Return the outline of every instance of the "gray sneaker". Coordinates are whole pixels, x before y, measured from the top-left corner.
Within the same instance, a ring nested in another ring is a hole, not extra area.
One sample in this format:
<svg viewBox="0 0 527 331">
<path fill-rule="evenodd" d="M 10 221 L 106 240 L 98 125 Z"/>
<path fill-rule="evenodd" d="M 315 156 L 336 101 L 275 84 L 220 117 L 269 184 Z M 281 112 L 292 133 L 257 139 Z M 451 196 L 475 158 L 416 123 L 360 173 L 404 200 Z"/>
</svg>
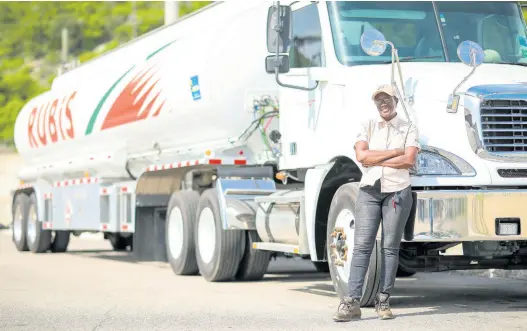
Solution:
<svg viewBox="0 0 527 331">
<path fill-rule="evenodd" d="M 380 319 L 392 319 L 394 318 L 393 313 L 392 313 L 390 308 L 389 299 L 390 295 L 386 293 L 382 293 L 378 294 L 375 301 L 375 305 L 376 311 Z"/>
<path fill-rule="evenodd" d="M 336 313 L 333 315 L 333 320 L 337 322 L 346 322 L 359 319 L 361 318 L 361 314 L 360 303 L 357 299 L 346 297 L 341 302 Z"/>
</svg>

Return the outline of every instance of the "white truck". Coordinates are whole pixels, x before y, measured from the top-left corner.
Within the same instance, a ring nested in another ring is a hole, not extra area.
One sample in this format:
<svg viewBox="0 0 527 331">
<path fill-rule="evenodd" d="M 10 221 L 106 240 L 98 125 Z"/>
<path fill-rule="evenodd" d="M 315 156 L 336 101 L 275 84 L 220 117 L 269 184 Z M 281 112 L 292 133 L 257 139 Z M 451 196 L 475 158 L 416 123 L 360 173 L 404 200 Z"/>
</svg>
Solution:
<svg viewBox="0 0 527 331">
<path fill-rule="evenodd" d="M 102 232 L 116 250 L 131 247 L 137 260 L 168 261 L 177 275 L 201 274 L 207 281 L 258 280 L 266 273 L 272 251 L 310 258 L 318 269 L 329 269 L 337 294 L 345 294 L 353 245 L 355 200 L 363 167 L 356 160 L 353 146 L 358 123 L 378 114 L 369 96 L 379 84 L 394 83 L 400 96 L 399 112 L 418 126 L 422 148 L 412 175 L 414 208 L 406 227 L 400 251 L 400 275 L 424 271 L 502 268 L 527 269 L 527 61 L 526 29 L 519 3 L 511 2 L 268 2 L 219 2 L 139 38 L 111 52 L 55 78 L 50 90 L 29 101 L 19 113 L 15 128 L 16 147 L 27 163 L 18 173 L 22 185 L 13 191 L 13 240 L 18 250 L 37 253 L 66 251 L 71 233 Z M 371 305 L 379 286 L 381 246 L 378 242 L 371 257 L 362 305 Z"/>
</svg>

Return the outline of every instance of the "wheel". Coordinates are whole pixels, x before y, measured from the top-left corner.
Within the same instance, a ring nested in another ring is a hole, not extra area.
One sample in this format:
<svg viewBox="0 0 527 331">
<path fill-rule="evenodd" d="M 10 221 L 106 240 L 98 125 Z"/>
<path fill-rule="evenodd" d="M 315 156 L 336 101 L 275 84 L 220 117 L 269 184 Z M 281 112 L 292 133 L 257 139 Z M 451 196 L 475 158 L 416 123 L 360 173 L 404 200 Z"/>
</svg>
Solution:
<svg viewBox="0 0 527 331">
<path fill-rule="evenodd" d="M 42 222 L 38 219 L 37 204 L 37 200 L 34 193 L 29 196 L 29 204 L 28 217 L 27 230 L 26 234 L 28 247 L 31 252 L 36 253 L 45 253 L 50 248 L 51 238 L 51 230 L 44 230 L 42 227 Z"/>
<path fill-rule="evenodd" d="M 204 191 L 200 198 L 197 210 L 197 222 L 194 223 L 196 257 L 199 270 L 201 274 L 209 282 L 230 280 L 235 277 L 244 252 L 245 231 L 239 230 L 223 230 L 219 210 L 219 204 L 216 189 L 212 188 Z"/>
<path fill-rule="evenodd" d="M 329 272 L 329 262 L 313 262 L 313 264 L 317 270 L 318 272 L 327 273 Z"/>
<path fill-rule="evenodd" d="M 59 253 L 66 252 L 70 239 L 70 231 L 64 231 L 60 230 L 62 231 L 54 231 L 54 237 L 50 248 L 53 253 Z"/>
<path fill-rule="evenodd" d="M 112 233 L 108 235 L 108 238 L 112 246 L 115 251 L 125 251 L 130 244 L 130 237 L 128 238 L 122 236 L 118 234 L 117 234 Z"/>
<path fill-rule="evenodd" d="M 26 236 L 27 230 L 29 203 L 30 204 L 29 198 L 26 194 L 18 193 L 15 198 L 13 205 L 12 226 L 12 239 L 18 251 L 28 251 L 27 238 Z"/>
<path fill-rule="evenodd" d="M 414 271 L 407 270 L 399 265 L 397 270 L 396 277 L 402 278 L 406 277 L 410 277 L 414 275 L 415 275 L 416 272 Z"/>
<path fill-rule="evenodd" d="M 198 273 L 194 240 L 194 225 L 196 222 L 196 211 L 199 200 L 199 193 L 195 191 L 179 191 L 173 193 L 168 204 L 167 220 L 165 224 L 166 228 L 165 234 L 166 238 L 166 249 L 168 261 L 174 273 L 178 275 L 194 275 Z"/>
<path fill-rule="evenodd" d="M 256 231 L 252 230 L 246 232 L 245 252 L 236 275 L 236 280 L 249 281 L 261 280 L 264 276 L 267 270 L 270 260 L 272 252 L 253 249 L 253 243 L 261 241 Z"/>
<path fill-rule="evenodd" d="M 329 257 L 329 267 L 332 280 L 335 290 L 341 299 L 348 294 L 348 282 L 354 242 L 354 222 L 355 202 L 357 198 L 359 190 L 359 183 L 349 183 L 341 186 L 337 191 L 333 197 L 328 217 L 327 240 L 327 253 Z M 366 275 L 363 287 L 363 295 L 361 301 L 361 306 L 366 307 L 374 305 L 374 300 L 379 291 L 380 281 L 379 282 L 381 267 L 381 247 L 377 240 L 371 254 L 369 267 Z"/>
</svg>

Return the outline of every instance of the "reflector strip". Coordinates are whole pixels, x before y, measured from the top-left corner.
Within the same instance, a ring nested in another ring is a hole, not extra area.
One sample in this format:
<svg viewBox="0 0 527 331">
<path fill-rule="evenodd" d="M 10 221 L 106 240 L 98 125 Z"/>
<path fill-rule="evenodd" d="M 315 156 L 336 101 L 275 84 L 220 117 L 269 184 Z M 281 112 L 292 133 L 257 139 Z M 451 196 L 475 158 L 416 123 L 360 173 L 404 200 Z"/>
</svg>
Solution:
<svg viewBox="0 0 527 331">
<path fill-rule="evenodd" d="M 224 159 L 213 158 L 215 159 L 210 159 L 190 160 L 165 164 L 154 164 L 147 167 L 146 171 L 149 172 L 164 170 L 178 168 L 201 165 L 247 165 L 247 160 L 243 159 L 223 158 Z"/>
<path fill-rule="evenodd" d="M 71 179 L 66 180 L 58 181 L 53 184 L 54 187 L 64 187 L 78 185 L 87 184 L 98 183 L 99 179 L 96 177 L 85 177 L 81 178 Z"/>
</svg>

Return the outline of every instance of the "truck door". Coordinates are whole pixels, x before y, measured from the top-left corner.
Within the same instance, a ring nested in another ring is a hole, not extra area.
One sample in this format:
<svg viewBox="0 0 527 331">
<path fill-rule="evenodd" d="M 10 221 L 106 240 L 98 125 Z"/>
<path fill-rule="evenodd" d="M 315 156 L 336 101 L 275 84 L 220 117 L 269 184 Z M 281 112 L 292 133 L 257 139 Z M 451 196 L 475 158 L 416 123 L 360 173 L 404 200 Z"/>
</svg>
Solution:
<svg viewBox="0 0 527 331">
<path fill-rule="evenodd" d="M 280 168 L 299 168 L 306 165 L 312 164 L 313 150 L 313 143 L 317 129 L 320 106 L 321 90 L 326 82 L 321 82 L 316 88 L 310 91 L 285 87 L 280 87 L 280 116 L 279 123 L 282 146 L 282 156 L 279 163 Z M 325 70 L 325 60 L 319 11 L 317 3 L 296 3 L 291 6 L 292 12 L 292 38 L 289 52 L 290 70 L 287 74 L 280 75 L 280 79 L 283 83 L 293 85 L 305 87 L 312 87 L 316 85 L 316 81 L 312 77 L 313 71 L 320 70 Z"/>
</svg>

